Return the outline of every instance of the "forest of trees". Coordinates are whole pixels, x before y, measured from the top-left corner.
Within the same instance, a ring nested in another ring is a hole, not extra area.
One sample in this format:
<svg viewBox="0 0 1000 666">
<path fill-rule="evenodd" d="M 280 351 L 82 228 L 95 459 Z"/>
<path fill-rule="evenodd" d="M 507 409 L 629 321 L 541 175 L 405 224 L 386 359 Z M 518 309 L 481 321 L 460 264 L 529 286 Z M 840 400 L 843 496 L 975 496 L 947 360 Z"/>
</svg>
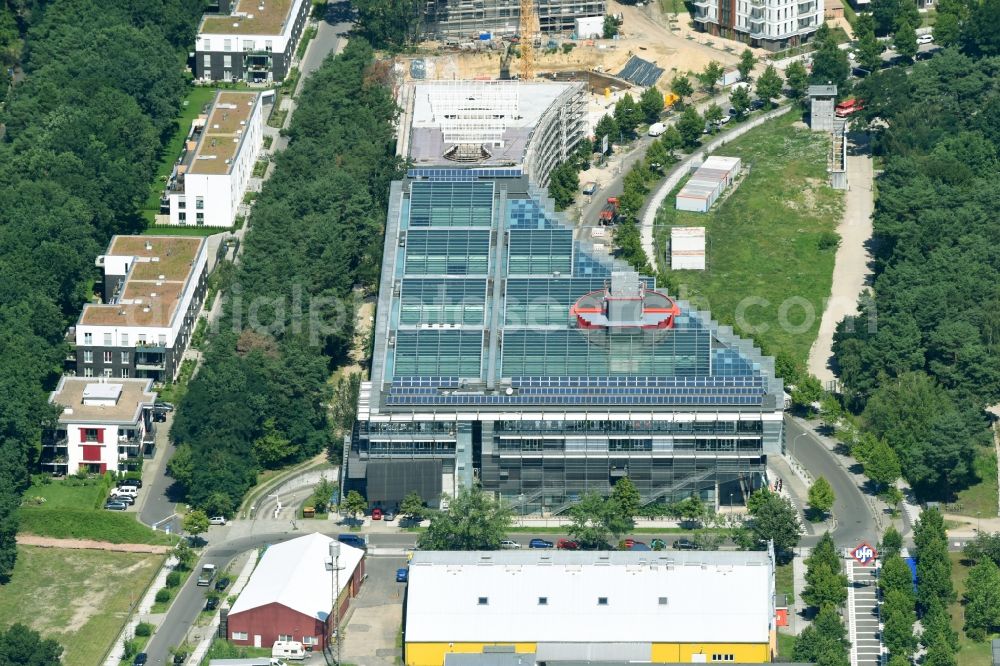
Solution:
<svg viewBox="0 0 1000 666">
<path fill-rule="evenodd" d="M 352 39 L 341 55 L 327 60 L 307 81 L 291 124 L 289 148 L 276 156 L 276 169 L 255 204 L 241 262 L 234 276 L 222 321 L 208 348 L 202 368 L 191 383 L 180 406 L 171 433 L 179 448 L 168 469 L 185 490 L 187 502 L 213 515 L 232 515 L 261 469 L 280 467 L 328 449 L 333 431 L 327 411 L 330 372 L 347 358 L 354 335 L 355 306 L 352 293 L 355 286 L 374 287 L 379 275 L 383 229 L 391 179 L 400 177 L 392 123 L 397 110 L 386 82 L 387 64 L 374 61 L 372 49 L 363 39 Z"/>
<path fill-rule="evenodd" d="M 899 67 L 872 75 L 857 86 L 856 95 L 866 101 L 864 116 L 871 126 L 875 153 L 884 157 L 884 173 L 879 177 L 873 241 L 876 277 L 872 296 L 864 298 L 860 315 L 840 323 L 834 349 L 848 406 L 861 414 L 869 432 L 894 447 L 906 478 L 924 498 L 952 499 L 956 491 L 976 481 L 972 467 L 977 444 L 989 442 L 984 407 L 1000 402 L 1000 228 L 995 221 L 1000 189 L 995 176 L 1000 165 L 1000 58 L 976 58 L 950 48 L 929 61 L 916 64 L 909 73 Z M 973 42 L 977 54 L 982 44 Z"/>
<path fill-rule="evenodd" d="M 114 233 L 132 232 L 143 224 L 136 211 L 148 194 L 163 139 L 171 132 L 186 86 L 183 66 L 203 4 L 200 0 L 162 0 L 136 3 L 129 0 L 0 0 L 0 43 L 5 67 L 23 67 L 24 79 L 7 91 L 0 120 L 7 128 L 0 146 L 0 280 L 9 287 L 0 294 L 0 480 L 0 581 L 11 574 L 15 558 L 16 509 L 29 482 L 29 466 L 36 457 L 43 423 L 55 416 L 46 397 L 57 381 L 65 353 L 64 334 L 90 296 L 96 275 L 94 259 Z"/>
</svg>

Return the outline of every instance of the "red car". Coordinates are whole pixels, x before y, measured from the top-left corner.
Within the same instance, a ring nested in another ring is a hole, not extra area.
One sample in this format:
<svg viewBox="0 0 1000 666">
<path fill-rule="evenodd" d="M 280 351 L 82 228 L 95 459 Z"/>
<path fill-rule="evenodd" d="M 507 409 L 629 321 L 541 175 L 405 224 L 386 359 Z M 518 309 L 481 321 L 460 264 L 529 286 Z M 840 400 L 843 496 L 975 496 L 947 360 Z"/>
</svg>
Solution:
<svg viewBox="0 0 1000 666">
<path fill-rule="evenodd" d="M 626 538 L 623 542 L 625 549 L 631 549 L 634 544 L 635 544 L 635 540 L 631 538 Z"/>
<path fill-rule="evenodd" d="M 564 539 L 559 539 L 556 546 L 557 549 L 572 550 L 578 550 L 579 546 L 578 542 L 572 540 Z"/>
<path fill-rule="evenodd" d="M 377 508 L 372 510 L 371 517 L 373 521 L 382 519 L 383 513 L 381 509 Z"/>
</svg>

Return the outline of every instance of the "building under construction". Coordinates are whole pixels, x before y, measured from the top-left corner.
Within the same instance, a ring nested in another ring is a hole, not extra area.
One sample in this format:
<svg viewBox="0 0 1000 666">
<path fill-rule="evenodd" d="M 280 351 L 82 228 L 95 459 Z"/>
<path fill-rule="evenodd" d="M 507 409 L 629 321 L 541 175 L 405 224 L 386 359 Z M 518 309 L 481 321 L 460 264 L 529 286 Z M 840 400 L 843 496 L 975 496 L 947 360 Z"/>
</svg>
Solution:
<svg viewBox="0 0 1000 666">
<path fill-rule="evenodd" d="M 425 39 L 448 39 L 476 37 L 483 33 L 510 35 L 519 33 L 520 10 L 520 0 L 426 0 L 421 30 Z M 605 0 L 535 0 L 537 22 L 542 33 L 572 33 L 575 29 L 575 19 L 584 17 L 605 15 Z"/>
</svg>

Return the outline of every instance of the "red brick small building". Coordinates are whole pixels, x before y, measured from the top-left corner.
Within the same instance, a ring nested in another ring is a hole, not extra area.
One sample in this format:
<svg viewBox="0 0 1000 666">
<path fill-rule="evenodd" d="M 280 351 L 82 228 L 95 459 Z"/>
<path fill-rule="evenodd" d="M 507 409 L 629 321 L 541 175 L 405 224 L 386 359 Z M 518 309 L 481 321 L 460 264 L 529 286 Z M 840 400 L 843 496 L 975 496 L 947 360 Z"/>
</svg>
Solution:
<svg viewBox="0 0 1000 666">
<path fill-rule="evenodd" d="M 270 648 L 277 640 L 296 641 L 316 651 L 323 650 L 332 631 L 333 588 L 335 579 L 330 563 L 330 544 L 336 540 L 318 533 L 313 533 L 268 548 L 228 615 L 229 639 L 236 644 Z M 339 588 L 336 594 L 340 605 L 340 619 L 344 618 L 351 600 L 359 591 L 365 568 L 364 551 L 341 543 L 339 547 Z"/>
</svg>

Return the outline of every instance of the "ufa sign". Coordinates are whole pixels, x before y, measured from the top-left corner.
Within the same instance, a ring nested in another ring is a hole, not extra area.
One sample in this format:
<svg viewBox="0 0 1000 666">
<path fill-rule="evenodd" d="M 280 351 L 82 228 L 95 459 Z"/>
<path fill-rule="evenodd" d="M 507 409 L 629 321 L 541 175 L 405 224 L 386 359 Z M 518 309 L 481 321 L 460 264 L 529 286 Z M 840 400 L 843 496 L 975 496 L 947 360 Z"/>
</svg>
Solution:
<svg viewBox="0 0 1000 666">
<path fill-rule="evenodd" d="M 877 558 L 877 551 L 866 543 L 862 543 L 851 552 L 853 558 L 861 564 L 864 565 L 871 563 Z"/>
</svg>

